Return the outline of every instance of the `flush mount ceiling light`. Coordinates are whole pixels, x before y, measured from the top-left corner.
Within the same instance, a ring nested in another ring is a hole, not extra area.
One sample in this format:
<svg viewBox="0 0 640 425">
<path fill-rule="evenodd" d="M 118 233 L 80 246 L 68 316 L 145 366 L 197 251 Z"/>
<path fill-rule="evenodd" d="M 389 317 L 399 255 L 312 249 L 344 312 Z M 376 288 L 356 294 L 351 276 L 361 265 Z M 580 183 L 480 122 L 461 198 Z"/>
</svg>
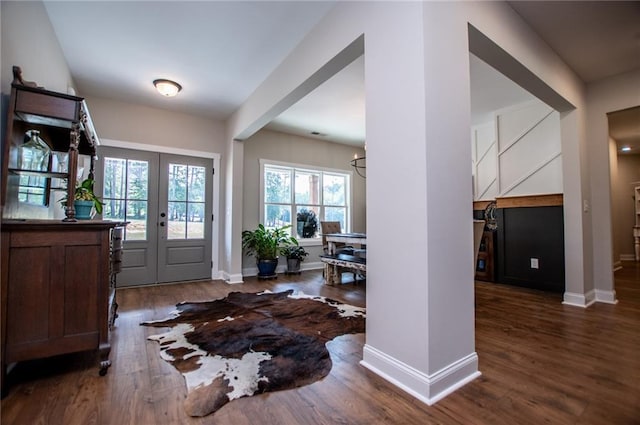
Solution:
<svg viewBox="0 0 640 425">
<path fill-rule="evenodd" d="M 152 82 L 160 94 L 167 97 L 172 97 L 177 95 L 181 91 L 182 87 L 181 85 L 173 81 L 165 79 L 157 79 Z"/>
<path fill-rule="evenodd" d="M 621 148 L 621 151 L 626 152 L 627 152 L 631 151 L 631 147 L 627 146 L 625 146 Z"/>
</svg>

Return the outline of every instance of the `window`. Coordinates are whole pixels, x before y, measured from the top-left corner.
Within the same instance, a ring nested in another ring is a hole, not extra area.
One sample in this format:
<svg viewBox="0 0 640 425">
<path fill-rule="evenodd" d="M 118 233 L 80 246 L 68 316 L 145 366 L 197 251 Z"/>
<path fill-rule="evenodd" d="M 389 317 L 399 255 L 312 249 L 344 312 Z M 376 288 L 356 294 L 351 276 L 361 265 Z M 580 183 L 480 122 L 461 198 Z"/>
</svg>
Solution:
<svg viewBox="0 0 640 425">
<path fill-rule="evenodd" d="M 350 182 L 351 174 L 343 171 L 315 168 L 306 166 L 272 162 L 261 160 L 261 186 L 262 190 L 261 199 L 261 221 L 268 228 L 292 225 L 291 234 L 300 240 L 318 240 L 320 231 L 320 221 L 339 221 L 343 230 L 348 231 L 350 227 Z"/>
</svg>

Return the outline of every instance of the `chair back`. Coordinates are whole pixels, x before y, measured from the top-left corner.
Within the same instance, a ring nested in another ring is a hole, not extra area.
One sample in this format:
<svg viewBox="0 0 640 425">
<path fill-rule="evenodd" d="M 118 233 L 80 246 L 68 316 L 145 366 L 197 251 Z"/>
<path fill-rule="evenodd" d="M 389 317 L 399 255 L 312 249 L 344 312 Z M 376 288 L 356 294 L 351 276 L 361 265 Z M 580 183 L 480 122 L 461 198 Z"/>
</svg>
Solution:
<svg viewBox="0 0 640 425">
<path fill-rule="evenodd" d="M 341 223 L 338 221 L 322 221 L 320 222 L 322 234 L 322 242 L 323 248 L 326 254 L 328 251 L 328 244 L 326 240 L 326 234 L 341 233 Z"/>
</svg>

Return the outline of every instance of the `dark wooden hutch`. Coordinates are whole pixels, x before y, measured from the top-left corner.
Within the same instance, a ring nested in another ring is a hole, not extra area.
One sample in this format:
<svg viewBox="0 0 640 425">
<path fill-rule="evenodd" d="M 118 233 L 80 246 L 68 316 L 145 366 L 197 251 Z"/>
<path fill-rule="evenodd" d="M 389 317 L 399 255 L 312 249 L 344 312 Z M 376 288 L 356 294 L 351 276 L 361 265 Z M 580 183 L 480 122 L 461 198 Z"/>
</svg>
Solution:
<svg viewBox="0 0 640 425">
<path fill-rule="evenodd" d="M 18 70 L 14 69 L 14 81 L 7 110 L 6 130 L 2 152 L 1 292 L 1 323 L 2 389 L 5 394 L 7 366 L 15 362 L 86 350 L 99 350 L 100 375 L 105 374 L 110 364 L 110 329 L 115 318 L 115 274 L 118 269 L 119 252 L 115 248 L 120 248 L 124 223 L 99 220 L 76 220 L 73 203 L 78 153 L 95 157 L 98 141 L 83 98 L 50 91 L 23 82 Z M 15 189 L 21 175 L 31 173 L 50 179 L 66 181 L 67 200 L 64 220 L 43 220 L 6 214 L 6 206 L 18 202 Z M 68 172 L 60 172 L 49 169 L 45 171 L 21 170 L 17 165 L 17 152 L 27 130 L 38 130 L 52 151 L 68 152 Z"/>
</svg>

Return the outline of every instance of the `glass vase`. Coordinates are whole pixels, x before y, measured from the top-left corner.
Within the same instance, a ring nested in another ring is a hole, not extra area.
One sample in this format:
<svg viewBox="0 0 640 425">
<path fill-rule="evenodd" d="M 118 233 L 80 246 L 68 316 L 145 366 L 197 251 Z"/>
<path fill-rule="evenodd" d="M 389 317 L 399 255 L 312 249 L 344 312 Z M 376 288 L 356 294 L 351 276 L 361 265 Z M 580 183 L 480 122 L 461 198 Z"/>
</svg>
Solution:
<svg viewBox="0 0 640 425">
<path fill-rule="evenodd" d="M 33 171 L 48 171 L 49 162 L 49 158 L 51 154 L 51 150 L 46 142 L 40 138 L 38 130 L 30 130 L 25 133 L 24 143 L 18 147 L 18 158 L 17 165 L 19 169 Z"/>
</svg>

